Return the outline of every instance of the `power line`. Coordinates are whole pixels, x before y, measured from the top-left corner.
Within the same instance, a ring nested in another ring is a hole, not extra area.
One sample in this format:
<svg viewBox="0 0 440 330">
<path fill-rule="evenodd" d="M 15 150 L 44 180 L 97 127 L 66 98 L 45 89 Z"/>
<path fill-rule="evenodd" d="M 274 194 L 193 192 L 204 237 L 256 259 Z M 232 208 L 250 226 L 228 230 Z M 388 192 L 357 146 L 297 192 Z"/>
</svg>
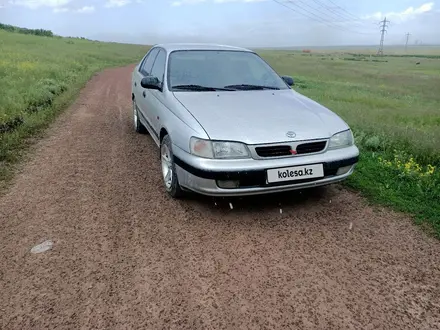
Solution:
<svg viewBox="0 0 440 330">
<path fill-rule="evenodd" d="M 319 21 L 331 24 L 327 26 L 335 25 L 333 26 L 339 29 L 345 30 L 347 29 L 342 28 L 338 25 L 331 21 L 326 18 L 322 18 L 322 17 L 303 7 L 302 5 L 298 4 L 298 2 L 312 9 L 315 9 L 301 0 L 294 1 L 296 2 L 289 0 L 285 0 L 289 3 L 297 7 L 311 15 L 317 18 Z"/>
<path fill-rule="evenodd" d="M 320 8 L 315 8 L 315 7 L 308 5 L 310 4 L 305 3 L 301 0 L 296 0 L 298 1 L 304 5 L 312 9 L 312 10 L 316 10 L 318 12 L 324 15 L 324 16 L 328 15 L 328 11 L 327 13 L 323 11 L 322 12 Z M 313 0 L 314 2 L 319 4 L 318 0 Z M 322 6 L 322 3 L 321 6 L 321 7 L 325 8 L 325 6 Z M 294 3 L 293 2 L 289 0 L 289 2 L 290 2 Z"/>
<path fill-rule="evenodd" d="M 282 2 L 277 0 L 273 0 L 273 1 L 282 6 L 286 8 L 310 19 L 314 21 L 320 22 L 323 23 L 332 23 L 318 17 L 317 15 L 314 15 L 315 17 L 310 16 L 307 14 L 302 13 L 289 6 Z M 302 9 L 302 7 L 297 5 L 296 6 L 309 13 L 314 14 L 309 11 Z M 285 2 L 293 3 L 292 1 L 286 0 Z"/>
<path fill-rule="evenodd" d="M 330 12 L 337 17 L 342 18 L 343 20 L 352 22 L 360 24 L 358 20 L 360 19 L 356 18 L 351 17 L 343 12 L 343 9 L 341 6 L 331 7 L 327 5 L 323 2 L 319 0 L 311 0 L 316 3 Z M 342 11 L 338 11 L 334 9 L 337 8 L 338 8 L 342 10 Z"/>
<path fill-rule="evenodd" d="M 388 28 L 388 23 L 390 23 L 390 21 L 387 21 L 386 16 L 383 21 L 379 22 L 381 23 L 381 36 L 380 45 L 378 50 L 377 55 L 382 56 L 383 56 L 383 52 L 384 36 L 387 31 L 386 29 Z"/>
<path fill-rule="evenodd" d="M 364 19 L 360 18 L 358 18 L 355 16 L 351 17 L 343 11 L 346 11 L 340 6 L 332 7 L 320 0 L 311 0 L 319 6 L 325 9 L 328 13 L 328 14 L 333 16 L 340 20 L 341 19 L 342 19 L 341 23 L 350 23 L 355 24 L 355 27 L 361 28 L 365 28 L 367 23 L 366 23 Z M 336 10 L 339 9 L 341 10 Z"/>
<path fill-rule="evenodd" d="M 299 4 L 290 0 L 286 0 L 284 3 L 278 0 L 273 0 L 273 1 L 282 6 L 301 15 L 318 22 L 323 23 L 327 26 L 333 28 L 346 32 L 362 34 L 367 34 L 369 33 L 360 32 L 347 29 L 335 24 L 335 23 L 329 20 L 318 15 Z M 301 10 L 302 11 L 299 11 L 285 4 L 285 2 L 288 2 L 288 3 L 293 5 Z M 300 0 L 300 2 L 304 4 L 304 2 Z M 314 10 L 316 8 L 310 7 Z"/>
<path fill-rule="evenodd" d="M 354 19 L 360 19 L 360 18 L 353 14 L 349 12 L 345 9 L 337 4 L 331 0 L 328 0 L 329 2 L 335 6 L 340 9 L 348 15 L 352 17 Z"/>
</svg>

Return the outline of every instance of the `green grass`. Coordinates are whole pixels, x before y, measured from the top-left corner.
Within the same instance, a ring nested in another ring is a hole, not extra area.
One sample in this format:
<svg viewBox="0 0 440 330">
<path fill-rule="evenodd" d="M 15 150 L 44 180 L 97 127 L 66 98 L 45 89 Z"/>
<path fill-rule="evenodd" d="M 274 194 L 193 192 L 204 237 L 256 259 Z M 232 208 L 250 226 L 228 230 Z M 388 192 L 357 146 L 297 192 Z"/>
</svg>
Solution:
<svg viewBox="0 0 440 330">
<path fill-rule="evenodd" d="M 0 30 L 0 90 L 2 91 L 0 99 L 0 185 L 4 185 L 10 178 L 15 165 L 23 156 L 24 152 L 37 135 L 75 98 L 79 91 L 94 73 L 108 67 L 121 66 L 136 62 L 144 55 L 148 48 L 144 46 L 110 43 L 104 43 L 72 38 L 44 37 L 7 32 Z"/>
<path fill-rule="evenodd" d="M 357 143 L 361 150 L 361 158 L 356 172 L 346 183 L 360 190 L 373 201 L 412 214 L 418 223 L 426 225 L 433 230 L 434 236 L 440 237 L 440 58 L 436 58 L 440 53 L 440 48 L 436 52 L 431 48 L 427 57 L 394 56 L 378 57 L 360 54 L 355 55 L 341 52 L 310 54 L 292 51 L 262 51 L 258 52 L 280 73 L 293 76 L 296 82 L 295 89 L 339 114 L 352 128 L 356 136 Z"/>
</svg>

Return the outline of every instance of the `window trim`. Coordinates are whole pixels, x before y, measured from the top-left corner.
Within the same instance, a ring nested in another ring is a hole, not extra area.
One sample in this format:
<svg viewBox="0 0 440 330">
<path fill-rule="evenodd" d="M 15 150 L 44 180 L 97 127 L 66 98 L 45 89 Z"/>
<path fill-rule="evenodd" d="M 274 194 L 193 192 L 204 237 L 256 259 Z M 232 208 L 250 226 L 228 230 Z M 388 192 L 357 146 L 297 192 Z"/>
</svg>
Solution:
<svg viewBox="0 0 440 330">
<path fill-rule="evenodd" d="M 138 72 L 141 73 L 141 69 L 147 58 L 148 58 L 154 47 L 152 48 L 145 54 L 140 63 L 138 67 Z"/>
<path fill-rule="evenodd" d="M 140 73 L 140 70 L 145 60 L 148 56 L 149 52 L 145 55 L 144 56 L 139 63 L 137 67 L 137 72 Z"/>
<path fill-rule="evenodd" d="M 154 66 L 156 63 L 157 58 L 160 52 L 163 51 L 165 54 L 165 61 L 164 72 L 163 81 L 161 83 L 161 87 L 160 92 L 163 92 L 164 88 L 165 72 L 166 74 L 167 66 L 167 53 L 165 49 L 161 47 L 157 47 L 155 48 L 159 50 L 154 60 L 152 67 L 153 70 Z"/>
<path fill-rule="evenodd" d="M 157 56 L 160 50 L 160 47 L 154 47 L 152 48 L 151 48 L 144 59 L 144 60 L 139 68 L 139 73 L 144 77 L 145 77 L 149 74 L 145 74 L 144 70 L 143 72 L 143 67 L 146 62 L 153 51 L 158 50 L 159 50 L 156 55 L 156 56 L 153 61 L 152 66 L 153 67 Z"/>
<path fill-rule="evenodd" d="M 165 49 L 159 47 L 158 46 L 159 50 L 158 54 L 157 54 L 153 64 L 152 69 L 153 71 L 154 66 L 156 63 L 158 56 L 162 50 L 165 56 L 165 60 L 163 68 L 163 75 L 161 83 L 162 83 L 162 88 L 164 83 L 166 71 L 167 65 L 167 54 L 165 50 Z M 158 78 L 159 80 L 159 77 L 155 77 Z"/>
</svg>

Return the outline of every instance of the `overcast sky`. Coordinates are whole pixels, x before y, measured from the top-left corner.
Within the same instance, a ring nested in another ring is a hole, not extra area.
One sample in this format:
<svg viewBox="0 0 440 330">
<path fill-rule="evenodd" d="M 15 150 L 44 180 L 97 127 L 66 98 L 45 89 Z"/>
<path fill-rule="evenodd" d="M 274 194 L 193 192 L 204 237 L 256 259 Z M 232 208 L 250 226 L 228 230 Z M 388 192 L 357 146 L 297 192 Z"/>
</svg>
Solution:
<svg viewBox="0 0 440 330">
<path fill-rule="evenodd" d="M 378 22 L 386 16 L 391 22 L 385 44 L 404 44 L 406 32 L 411 32 L 410 44 L 418 40 L 423 42 L 440 44 L 440 7 L 434 2 L 414 0 L 0 0 L 0 22 L 24 27 L 49 29 L 57 34 L 65 36 L 82 36 L 94 39 L 133 43 L 150 44 L 165 42 L 207 42 L 224 43 L 248 47 L 275 46 L 317 46 L 378 44 L 380 37 Z"/>
</svg>

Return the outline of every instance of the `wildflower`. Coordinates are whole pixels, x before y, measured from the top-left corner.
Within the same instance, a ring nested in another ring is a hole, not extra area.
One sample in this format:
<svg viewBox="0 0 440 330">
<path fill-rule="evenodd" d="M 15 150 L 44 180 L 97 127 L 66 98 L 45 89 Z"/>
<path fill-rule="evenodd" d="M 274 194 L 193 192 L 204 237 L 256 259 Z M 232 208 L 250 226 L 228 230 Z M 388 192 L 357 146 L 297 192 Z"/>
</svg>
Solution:
<svg viewBox="0 0 440 330">
<path fill-rule="evenodd" d="M 432 175 L 433 174 L 435 170 L 435 166 L 429 164 L 427 167 L 427 172 L 425 172 L 429 175 Z"/>
<path fill-rule="evenodd" d="M 414 178 L 416 177 L 423 178 L 430 176 L 435 173 L 435 166 L 429 164 L 426 168 L 415 161 L 414 157 L 408 155 L 408 156 L 404 153 L 398 153 L 396 152 L 392 160 L 386 160 L 381 157 L 378 157 L 380 164 L 387 167 L 392 168 L 399 171 L 399 176 L 410 176 Z"/>
</svg>

